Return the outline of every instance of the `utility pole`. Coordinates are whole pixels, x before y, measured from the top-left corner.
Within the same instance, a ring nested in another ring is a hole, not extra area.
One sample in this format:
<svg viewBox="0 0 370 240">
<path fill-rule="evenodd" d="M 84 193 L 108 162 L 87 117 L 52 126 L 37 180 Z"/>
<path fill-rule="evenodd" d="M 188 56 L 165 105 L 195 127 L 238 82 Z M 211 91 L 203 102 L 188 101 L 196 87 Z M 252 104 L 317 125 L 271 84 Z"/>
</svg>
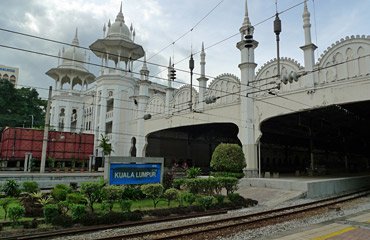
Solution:
<svg viewBox="0 0 370 240">
<path fill-rule="evenodd" d="M 193 55 L 192 52 L 190 58 L 189 62 L 190 76 L 190 100 L 189 105 L 190 111 L 193 111 L 192 104 L 193 106 L 192 97 L 192 84 L 193 86 L 192 81 L 193 76 L 194 62 Z"/>
<path fill-rule="evenodd" d="M 45 172 L 46 154 L 48 139 L 49 126 L 50 118 L 50 109 L 52 92 L 52 88 L 53 87 L 49 86 L 49 92 L 47 106 L 46 112 L 45 123 L 43 139 L 42 151 L 40 169 L 40 173 L 44 173 Z"/>
</svg>

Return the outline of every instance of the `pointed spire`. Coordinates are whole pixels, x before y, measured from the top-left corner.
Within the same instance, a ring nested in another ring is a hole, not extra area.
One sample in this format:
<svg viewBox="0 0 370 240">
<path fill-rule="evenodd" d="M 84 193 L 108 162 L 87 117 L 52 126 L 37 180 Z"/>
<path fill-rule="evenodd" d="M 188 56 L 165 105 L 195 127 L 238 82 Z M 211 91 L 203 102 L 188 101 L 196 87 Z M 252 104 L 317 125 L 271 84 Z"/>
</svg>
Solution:
<svg viewBox="0 0 370 240">
<path fill-rule="evenodd" d="M 308 10 L 307 4 L 307 0 L 305 0 L 304 3 L 304 9 L 302 17 L 303 19 L 303 27 L 305 35 L 305 44 L 307 45 L 312 43 L 311 36 L 311 27 L 310 18 L 310 14 Z"/>
<path fill-rule="evenodd" d="M 144 70 L 148 71 L 146 60 L 146 53 L 144 56 L 144 60 L 142 68 L 142 72 Z"/>
<path fill-rule="evenodd" d="M 243 34 L 253 35 L 254 29 L 254 28 L 251 23 L 249 18 L 248 7 L 248 0 L 245 0 L 245 13 L 243 23 L 241 29 L 240 27 L 240 32 Z M 248 31 L 248 33 L 245 32 Z"/>
<path fill-rule="evenodd" d="M 72 42 L 72 45 L 78 46 L 79 45 L 78 34 L 78 28 L 76 28 L 75 35 L 75 36 Z"/>
<path fill-rule="evenodd" d="M 121 1 L 120 10 L 120 11 L 117 16 L 115 20 L 115 22 L 123 22 L 124 24 L 125 20 L 124 22 L 124 17 L 122 11 L 122 3 Z"/>
<path fill-rule="evenodd" d="M 111 22 L 109 18 L 108 24 L 108 28 L 112 27 L 111 26 Z"/>
</svg>

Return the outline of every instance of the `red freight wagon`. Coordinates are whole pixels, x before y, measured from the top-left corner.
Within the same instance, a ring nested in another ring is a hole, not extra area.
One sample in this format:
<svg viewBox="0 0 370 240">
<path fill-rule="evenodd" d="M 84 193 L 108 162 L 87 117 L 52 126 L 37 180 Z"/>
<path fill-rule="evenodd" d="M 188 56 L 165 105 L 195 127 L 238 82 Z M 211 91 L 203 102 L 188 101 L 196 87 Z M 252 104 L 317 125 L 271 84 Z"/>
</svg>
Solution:
<svg viewBox="0 0 370 240">
<path fill-rule="evenodd" d="M 40 160 L 42 152 L 43 138 L 44 131 L 42 130 L 23 128 L 5 128 L 1 134 L 0 151 L 0 159 L 9 161 L 16 160 L 24 160 L 26 153 L 32 153 L 33 158 Z M 47 148 L 45 156 L 53 158 L 56 160 L 88 160 L 89 156 L 93 154 L 94 144 L 94 134 L 77 133 L 53 131 L 49 131 Z"/>
</svg>

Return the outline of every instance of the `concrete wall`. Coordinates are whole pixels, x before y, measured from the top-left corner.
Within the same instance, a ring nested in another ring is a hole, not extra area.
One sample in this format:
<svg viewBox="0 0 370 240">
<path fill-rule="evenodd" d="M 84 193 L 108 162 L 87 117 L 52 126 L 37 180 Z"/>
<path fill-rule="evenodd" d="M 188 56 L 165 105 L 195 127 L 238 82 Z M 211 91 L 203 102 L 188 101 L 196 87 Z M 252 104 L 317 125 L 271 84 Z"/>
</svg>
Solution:
<svg viewBox="0 0 370 240">
<path fill-rule="evenodd" d="M 5 173 L 7 174 L 0 174 L 0 184 L 4 184 L 8 180 L 14 180 L 18 182 L 21 188 L 23 182 L 28 181 L 36 181 L 39 185 L 39 187 L 43 189 L 48 188 L 53 188 L 57 184 L 65 184 L 69 185 L 72 182 L 76 182 L 80 186 L 82 182 L 87 182 L 98 181 L 99 177 L 103 177 L 103 173 L 60 173 L 40 174 L 36 173 L 32 174 L 15 173 L 11 174 Z"/>
</svg>

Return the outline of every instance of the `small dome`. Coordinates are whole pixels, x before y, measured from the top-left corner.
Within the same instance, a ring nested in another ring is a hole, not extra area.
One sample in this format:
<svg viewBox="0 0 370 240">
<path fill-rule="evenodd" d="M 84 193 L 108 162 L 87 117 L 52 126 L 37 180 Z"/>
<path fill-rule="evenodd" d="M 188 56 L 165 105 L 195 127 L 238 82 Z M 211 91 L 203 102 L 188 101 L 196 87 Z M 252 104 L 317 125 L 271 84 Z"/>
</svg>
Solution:
<svg viewBox="0 0 370 240">
<path fill-rule="evenodd" d="M 107 38 L 116 38 L 123 39 L 131 41 L 131 33 L 129 29 L 126 25 L 124 19 L 124 17 L 122 11 L 122 4 L 121 2 L 120 11 L 117 16 L 114 23 L 110 26 L 110 23 L 108 23 L 108 27 Z"/>
<path fill-rule="evenodd" d="M 128 27 L 122 22 L 116 22 L 118 21 L 114 22 L 108 30 L 107 34 L 107 38 L 122 38 L 126 40 L 130 40 L 131 42 L 131 33 Z"/>
<path fill-rule="evenodd" d="M 74 38 L 72 42 L 72 46 L 65 50 L 62 55 L 63 61 L 62 60 L 62 65 L 67 65 L 69 66 L 74 65 L 77 67 L 84 68 L 85 58 L 85 54 L 83 50 L 84 49 L 79 48 L 79 41 L 77 35 L 77 30 L 76 28 L 76 33 Z"/>
</svg>

